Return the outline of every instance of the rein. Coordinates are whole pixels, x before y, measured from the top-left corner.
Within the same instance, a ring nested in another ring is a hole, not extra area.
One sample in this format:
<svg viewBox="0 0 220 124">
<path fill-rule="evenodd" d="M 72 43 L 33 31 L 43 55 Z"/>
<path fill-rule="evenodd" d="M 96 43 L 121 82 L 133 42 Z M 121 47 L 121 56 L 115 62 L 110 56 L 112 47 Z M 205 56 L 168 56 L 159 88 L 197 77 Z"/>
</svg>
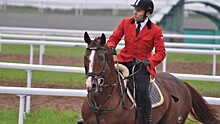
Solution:
<svg viewBox="0 0 220 124">
<path fill-rule="evenodd" d="M 104 88 L 111 88 L 111 90 L 109 94 L 106 97 L 101 104 L 98 105 L 97 103 L 96 96 L 92 94 L 91 95 L 94 100 L 94 103 L 89 97 L 89 95 L 86 96 L 86 100 L 88 104 L 91 108 L 93 110 L 94 110 L 96 116 L 97 124 L 100 124 L 99 116 L 101 113 L 108 112 L 112 112 L 118 108 L 118 107 L 122 105 L 126 108 L 123 103 L 126 95 L 126 87 L 125 89 L 121 88 L 123 87 L 122 83 L 125 79 L 129 79 L 139 72 L 141 69 L 141 68 L 136 71 L 123 79 L 120 78 L 120 76 L 117 76 L 118 80 L 118 83 L 110 84 L 105 84 L 105 77 L 104 79 L 105 73 L 105 69 L 109 70 L 108 62 L 109 63 L 110 63 L 109 58 L 109 56 L 105 48 L 103 47 L 89 47 L 85 49 L 88 50 L 103 50 L 105 53 L 105 62 L 101 72 L 97 73 L 91 72 L 87 72 L 87 69 L 86 72 L 86 78 L 88 78 L 90 76 L 94 77 L 98 82 L 99 78 L 104 83 L 98 83 L 97 88 L 98 86 L 98 92 L 102 92 Z M 111 108 L 106 108 L 108 109 L 103 108 L 104 104 L 110 99 L 113 93 L 113 92 L 117 85 L 119 85 L 121 92 L 120 98 L 117 104 Z M 118 72 L 116 73 L 119 73 L 119 70 L 117 70 Z"/>
<path fill-rule="evenodd" d="M 104 75 L 105 77 L 105 70 L 106 66 L 108 71 L 109 69 L 108 63 L 110 63 L 108 54 L 105 48 L 103 47 L 89 47 L 85 49 L 88 50 L 103 50 L 105 53 L 105 63 L 103 67 L 101 72 L 100 73 L 96 73 L 92 72 L 87 73 L 87 69 L 86 72 L 86 77 L 88 78 L 90 76 L 97 78 L 95 79 L 100 79 L 104 82 L 103 83 L 98 85 L 98 90 L 99 88 L 98 92 L 102 92 L 104 88 L 108 88 L 111 87 L 111 91 L 110 92 L 107 96 L 105 100 L 99 105 L 97 105 L 97 101 L 95 95 L 92 95 L 94 100 L 94 104 L 89 98 L 87 94 L 86 100 L 88 104 L 94 111 L 96 116 L 97 124 L 100 124 L 99 118 L 98 117 L 101 113 L 106 112 L 111 112 L 115 110 L 121 105 L 122 105 L 123 100 L 125 96 L 125 93 L 121 93 L 120 98 L 120 99 L 117 104 L 117 106 L 116 104 L 113 108 L 105 109 L 104 110 L 103 106 L 111 97 L 116 86 L 121 84 L 120 80 L 118 83 L 110 84 L 105 84 Z"/>
</svg>

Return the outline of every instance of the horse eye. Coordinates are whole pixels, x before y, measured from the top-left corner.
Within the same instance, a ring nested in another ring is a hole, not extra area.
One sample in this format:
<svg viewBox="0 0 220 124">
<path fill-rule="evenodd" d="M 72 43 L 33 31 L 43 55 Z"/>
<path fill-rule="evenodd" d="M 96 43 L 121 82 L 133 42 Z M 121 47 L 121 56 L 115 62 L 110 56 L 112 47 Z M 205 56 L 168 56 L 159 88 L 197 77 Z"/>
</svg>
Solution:
<svg viewBox="0 0 220 124">
<path fill-rule="evenodd" d="M 104 59 L 104 57 L 102 56 L 98 56 L 98 60 L 101 61 L 105 60 Z"/>
</svg>

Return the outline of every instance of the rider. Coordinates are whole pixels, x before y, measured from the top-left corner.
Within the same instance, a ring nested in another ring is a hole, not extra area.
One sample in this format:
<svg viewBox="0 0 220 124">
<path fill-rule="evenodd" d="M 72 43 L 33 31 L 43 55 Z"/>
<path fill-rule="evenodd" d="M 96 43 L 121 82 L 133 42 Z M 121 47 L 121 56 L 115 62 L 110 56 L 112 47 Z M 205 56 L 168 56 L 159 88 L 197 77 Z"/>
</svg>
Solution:
<svg viewBox="0 0 220 124">
<path fill-rule="evenodd" d="M 115 48 L 124 35 L 125 44 L 125 48 L 121 49 L 117 56 L 118 62 L 128 67 L 130 74 L 132 69 L 136 62 L 141 62 L 145 66 L 149 73 L 143 77 L 150 78 L 154 78 L 156 74 L 155 67 L 162 62 L 166 55 L 165 49 L 164 40 L 161 28 L 159 27 L 148 18 L 153 13 L 154 5 L 151 0 L 135 0 L 131 6 L 134 6 L 133 17 L 123 19 L 120 23 L 117 28 L 109 38 L 107 43 L 111 50 L 112 54 L 116 55 Z M 141 102 L 140 106 L 143 119 L 143 124 L 152 124 L 151 117 L 151 106 L 145 106 L 151 104 L 150 97 L 147 89 L 149 85 L 145 84 L 141 82 L 137 82 L 137 87 L 142 91 L 140 96 Z M 152 55 L 153 48 L 155 48 L 155 53 Z"/>
</svg>

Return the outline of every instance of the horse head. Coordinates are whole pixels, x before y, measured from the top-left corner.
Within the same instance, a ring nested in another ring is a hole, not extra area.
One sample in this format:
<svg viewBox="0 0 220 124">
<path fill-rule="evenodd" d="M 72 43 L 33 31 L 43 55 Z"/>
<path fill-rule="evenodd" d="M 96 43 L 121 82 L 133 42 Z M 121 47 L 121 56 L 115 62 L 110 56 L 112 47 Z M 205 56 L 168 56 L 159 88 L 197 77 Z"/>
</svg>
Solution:
<svg viewBox="0 0 220 124">
<path fill-rule="evenodd" d="M 109 86 L 109 84 L 107 84 L 107 80 L 106 75 L 110 74 L 110 68 L 114 68 L 113 63 L 113 58 L 110 52 L 110 50 L 108 46 L 106 44 L 106 38 L 104 34 L 102 33 L 101 37 L 97 37 L 93 40 L 91 40 L 87 32 L 85 32 L 84 37 L 84 39 L 87 44 L 86 53 L 85 51 L 84 60 L 84 64 L 86 76 L 87 77 L 86 84 L 87 91 L 93 93 L 91 94 L 95 94 L 98 92 L 102 91 L 103 89 L 104 88 Z"/>
</svg>

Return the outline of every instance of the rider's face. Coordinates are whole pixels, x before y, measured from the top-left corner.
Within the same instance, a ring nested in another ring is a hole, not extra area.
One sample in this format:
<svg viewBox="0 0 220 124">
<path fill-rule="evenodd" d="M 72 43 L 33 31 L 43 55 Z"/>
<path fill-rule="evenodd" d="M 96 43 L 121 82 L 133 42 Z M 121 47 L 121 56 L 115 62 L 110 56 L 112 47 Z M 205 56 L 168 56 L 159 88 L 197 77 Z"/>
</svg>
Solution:
<svg viewBox="0 0 220 124">
<path fill-rule="evenodd" d="M 141 21 L 139 22 L 144 21 L 145 17 L 144 19 L 145 15 L 144 17 L 145 11 L 141 9 L 135 7 L 133 13 L 134 17 L 136 21 Z"/>
</svg>

